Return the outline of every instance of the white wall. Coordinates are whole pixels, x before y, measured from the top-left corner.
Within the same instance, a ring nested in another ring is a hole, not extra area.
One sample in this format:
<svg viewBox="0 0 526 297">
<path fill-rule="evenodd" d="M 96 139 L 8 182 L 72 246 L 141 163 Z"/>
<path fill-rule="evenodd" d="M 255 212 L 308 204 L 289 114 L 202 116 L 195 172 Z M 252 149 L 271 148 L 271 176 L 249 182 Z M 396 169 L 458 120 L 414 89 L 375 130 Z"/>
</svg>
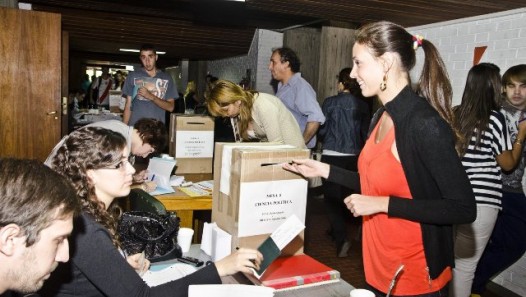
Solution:
<svg viewBox="0 0 526 297">
<path fill-rule="evenodd" d="M 500 67 L 502 75 L 509 67 L 519 64 L 526 64 L 526 8 L 514 10 L 445 22 L 437 23 L 421 26 L 407 28 L 413 34 L 418 34 L 431 41 L 438 49 L 446 65 L 453 87 L 453 105 L 459 105 L 469 69 L 473 66 L 474 48 L 481 46 L 488 46 L 480 62 L 491 62 Z M 418 48 L 417 64 L 411 74 L 413 82 L 417 81 L 423 60 L 423 51 Z"/>
</svg>

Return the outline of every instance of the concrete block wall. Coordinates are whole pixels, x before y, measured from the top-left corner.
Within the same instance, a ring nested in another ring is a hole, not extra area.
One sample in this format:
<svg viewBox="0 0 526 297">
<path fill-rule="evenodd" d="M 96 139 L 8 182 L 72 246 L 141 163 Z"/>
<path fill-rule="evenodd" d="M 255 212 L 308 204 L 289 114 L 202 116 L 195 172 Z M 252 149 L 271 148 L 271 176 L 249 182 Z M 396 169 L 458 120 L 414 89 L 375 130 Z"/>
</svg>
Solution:
<svg viewBox="0 0 526 297">
<path fill-rule="evenodd" d="M 264 93 L 274 94 L 271 84 L 272 77 L 268 67 L 273 48 L 280 47 L 283 45 L 283 33 L 262 29 L 256 29 L 248 54 L 246 55 L 218 60 L 208 62 L 208 72 L 213 75 L 221 79 L 228 79 L 238 84 L 246 74 L 248 69 L 250 69 L 251 88 Z"/>
<path fill-rule="evenodd" d="M 208 62 L 208 72 L 212 75 L 220 79 L 224 79 L 229 80 L 235 83 L 239 83 L 246 73 L 246 69 L 248 69 L 248 59 L 246 55 L 218 60 Z"/>
<path fill-rule="evenodd" d="M 255 84 L 253 86 L 255 90 L 266 93 L 273 94 L 275 93 L 271 85 L 272 76 L 268 68 L 269 63 L 273 48 L 283 47 L 283 33 L 263 29 L 259 29 L 255 32 L 258 37 L 257 43 L 253 43 L 251 49 L 255 54 L 249 59 L 255 62 L 255 70 L 253 70 Z"/>
<path fill-rule="evenodd" d="M 493 63 L 500 67 L 502 75 L 509 67 L 519 64 L 526 64 L 526 8 L 522 8 L 504 12 L 463 19 L 408 28 L 412 34 L 418 34 L 433 42 L 438 49 L 446 65 L 453 87 L 453 106 L 460 103 L 468 72 L 473 65 L 474 47 L 488 46 L 480 61 Z M 522 296 L 526 296 L 526 253 L 518 262 L 494 278 L 494 282 Z M 417 64 L 411 74 L 413 83 L 417 82 L 423 63 L 423 51 L 418 49 Z"/>
<path fill-rule="evenodd" d="M 503 12 L 456 20 L 408 28 L 412 34 L 418 34 L 431 41 L 438 49 L 446 65 L 453 87 L 453 106 L 460 103 L 468 71 L 473 65 L 474 51 L 475 47 L 488 46 L 480 62 L 491 62 L 500 67 L 502 75 L 509 67 L 519 64 L 526 64 L 526 8 L 522 8 Z M 413 83 L 417 82 L 423 63 L 423 49 L 418 49 L 417 64 L 411 74 Z"/>
</svg>

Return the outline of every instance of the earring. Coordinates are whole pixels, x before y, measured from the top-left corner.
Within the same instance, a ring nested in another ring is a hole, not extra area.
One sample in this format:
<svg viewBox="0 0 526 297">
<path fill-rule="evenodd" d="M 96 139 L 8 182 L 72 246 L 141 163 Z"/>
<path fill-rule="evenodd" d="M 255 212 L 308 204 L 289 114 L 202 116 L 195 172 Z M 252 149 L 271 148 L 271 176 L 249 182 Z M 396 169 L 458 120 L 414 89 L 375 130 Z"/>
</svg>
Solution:
<svg viewBox="0 0 526 297">
<path fill-rule="evenodd" d="M 381 91 L 385 91 L 387 87 L 386 85 L 387 79 L 387 73 L 386 73 L 383 78 L 383 80 L 380 85 L 380 89 Z"/>
</svg>

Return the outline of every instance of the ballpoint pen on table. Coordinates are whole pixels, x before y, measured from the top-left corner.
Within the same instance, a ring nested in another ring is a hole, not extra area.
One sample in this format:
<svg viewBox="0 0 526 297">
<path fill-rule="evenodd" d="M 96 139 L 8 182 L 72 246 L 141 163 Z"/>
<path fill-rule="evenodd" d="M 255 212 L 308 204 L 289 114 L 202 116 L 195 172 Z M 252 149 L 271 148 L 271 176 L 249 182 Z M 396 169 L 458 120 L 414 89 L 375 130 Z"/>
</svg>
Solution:
<svg viewBox="0 0 526 297">
<path fill-rule="evenodd" d="M 291 165 L 295 162 L 291 161 L 289 162 L 281 162 L 267 163 L 263 163 L 259 166 L 265 167 L 263 166 L 272 166 L 281 165 L 285 163 L 289 163 L 287 164 Z"/>
</svg>

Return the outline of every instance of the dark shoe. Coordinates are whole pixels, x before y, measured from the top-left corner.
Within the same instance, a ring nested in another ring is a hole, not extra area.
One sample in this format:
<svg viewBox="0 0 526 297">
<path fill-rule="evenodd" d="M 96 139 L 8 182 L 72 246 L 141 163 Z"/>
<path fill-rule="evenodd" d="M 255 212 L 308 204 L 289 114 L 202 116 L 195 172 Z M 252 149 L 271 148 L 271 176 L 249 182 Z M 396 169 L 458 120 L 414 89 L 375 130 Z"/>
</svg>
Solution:
<svg viewBox="0 0 526 297">
<path fill-rule="evenodd" d="M 352 244 L 348 241 L 344 241 L 342 244 L 338 245 L 337 252 L 337 257 L 343 258 L 348 256 L 348 250 L 350 249 L 351 245 Z"/>
</svg>

